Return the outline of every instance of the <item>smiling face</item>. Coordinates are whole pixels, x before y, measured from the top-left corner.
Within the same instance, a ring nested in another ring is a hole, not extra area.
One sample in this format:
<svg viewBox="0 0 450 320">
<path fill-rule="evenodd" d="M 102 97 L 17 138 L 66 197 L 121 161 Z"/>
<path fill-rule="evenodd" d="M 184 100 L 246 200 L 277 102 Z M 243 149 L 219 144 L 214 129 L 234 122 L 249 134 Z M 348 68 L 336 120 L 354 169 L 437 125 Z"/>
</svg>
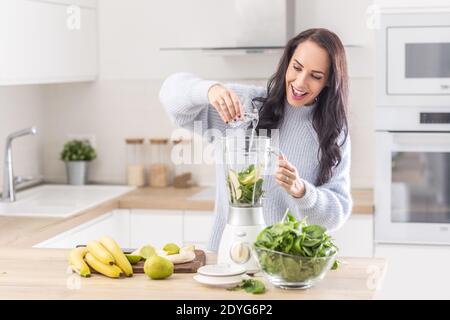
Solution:
<svg viewBox="0 0 450 320">
<path fill-rule="evenodd" d="M 286 89 L 286 94 L 288 102 L 291 106 L 298 107 L 311 104 L 325 86 L 329 77 L 330 61 L 329 56 L 327 51 L 313 42 L 307 40 L 298 45 L 291 59 L 287 69 L 285 77 Z"/>
</svg>

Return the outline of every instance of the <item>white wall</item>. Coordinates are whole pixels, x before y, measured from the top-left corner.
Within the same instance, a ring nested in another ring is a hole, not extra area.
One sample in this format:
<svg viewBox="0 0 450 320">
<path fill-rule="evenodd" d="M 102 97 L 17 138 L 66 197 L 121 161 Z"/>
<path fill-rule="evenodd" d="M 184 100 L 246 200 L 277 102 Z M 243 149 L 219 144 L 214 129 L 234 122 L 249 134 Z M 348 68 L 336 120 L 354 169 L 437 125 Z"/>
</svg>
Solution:
<svg viewBox="0 0 450 320">
<path fill-rule="evenodd" d="M 95 142 L 98 158 L 92 162 L 91 181 L 125 183 L 126 158 L 125 137 L 143 136 L 147 138 L 157 136 L 170 136 L 173 127 L 158 102 L 158 90 L 161 82 L 157 80 L 103 80 L 93 83 L 63 84 L 45 88 L 45 100 L 49 103 L 46 107 L 46 120 L 55 124 L 46 131 L 45 139 L 48 145 L 44 157 L 45 161 L 44 172 L 47 179 L 53 181 L 64 181 L 65 177 L 64 164 L 58 159 L 58 155 L 62 148 L 65 141 L 72 134 L 87 134 L 95 136 Z"/>
<path fill-rule="evenodd" d="M 3 189 L 3 165 L 5 141 L 9 133 L 36 125 L 39 133 L 35 136 L 27 136 L 19 138 L 13 142 L 13 157 L 14 171 L 15 175 L 38 177 L 43 175 L 43 152 L 45 129 L 44 125 L 45 111 L 42 94 L 42 86 L 8 86 L 4 87 L 0 86 L 0 190 Z"/>
<path fill-rule="evenodd" d="M 225 81 L 264 83 L 274 70 L 278 61 L 278 56 L 253 55 L 234 57 L 207 56 L 193 52 L 162 52 L 158 50 L 164 42 L 166 31 L 173 26 L 177 14 L 190 14 L 186 12 L 174 13 L 172 1 L 153 2 L 144 0 L 121 1 L 99 0 L 100 80 L 93 83 L 55 85 L 44 87 L 46 120 L 54 124 L 45 132 L 46 148 L 44 156 L 44 173 L 47 178 L 54 181 L 64 181 L 64 166 L 58 159 L 59 152 L 68 134 L 95 134 L 99 158 L 93 163 L 91 179 L 102 182 L 124 182 L 126 162 L 124 138 L 130 136 L 169 136 L 173 127 L 158 101 L 158 92 L 163 79 L 173 72 L 186 71 L 195 73 L 202 77 Z M 349 68 L 351 77 L 350 120 L 353 145 L 352 180 L 354 187 L 371 187 L 373 183 L 373 148 L 374 144 L 372 118 L 373 107 L 372 72 L 372 43 L 371 32 L 365 27 L 365 10 L 370 0 L 340 0 L 337 6 L 333 0 L 310 1 L 296 0 L 297 32 L 313 26 L 327 27 L 338 33 L 347 44 L 363 45 L 363 48 L 348 48 Z M 213 167 L 194 168 L 194 175 L 201 184 L 213 184 Z M 196 10 L 194 3 L 191 10 Z"/>
</svg>

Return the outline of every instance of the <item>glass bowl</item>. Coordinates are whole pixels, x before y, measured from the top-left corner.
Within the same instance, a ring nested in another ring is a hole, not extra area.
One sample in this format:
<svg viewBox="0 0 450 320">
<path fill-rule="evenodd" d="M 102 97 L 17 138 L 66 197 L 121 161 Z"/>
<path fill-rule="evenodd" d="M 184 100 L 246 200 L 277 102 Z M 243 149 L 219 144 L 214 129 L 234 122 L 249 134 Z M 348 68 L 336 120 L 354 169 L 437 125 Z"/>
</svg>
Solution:
<svg viewBox="0 0 450 320">
<path fill-rule="evenodd" d="M 293 255 L 258 247 L 254 247 L 254 251 L 260 268 L 270 283 L 277 287 L 287 289 L 307 289 L 323 279 L 326 274 L 332 267 L 336 258 L 337 253 L 327 257 L 305 257 Z"/>
</svg>

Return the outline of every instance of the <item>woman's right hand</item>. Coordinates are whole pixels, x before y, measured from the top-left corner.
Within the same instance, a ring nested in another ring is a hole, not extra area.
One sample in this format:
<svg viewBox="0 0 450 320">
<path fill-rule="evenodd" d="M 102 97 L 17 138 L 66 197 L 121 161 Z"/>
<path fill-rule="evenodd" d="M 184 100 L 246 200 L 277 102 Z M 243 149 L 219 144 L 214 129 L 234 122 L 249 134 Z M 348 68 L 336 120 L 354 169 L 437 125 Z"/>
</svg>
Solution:
<svg viewBox="0 0 450 320">
<path fill-rule="evenodd" d="M 220 84 L 215 84 L 209 88 L 208 93 L 208 99 L 211 105 L 217 110 L 223 121 L 227 123 L 232 120 L 240 118 L 243 114 L 243 110 L 242 105 L 237 96 L 233 91 L 228 89 Z"/>
</svg>

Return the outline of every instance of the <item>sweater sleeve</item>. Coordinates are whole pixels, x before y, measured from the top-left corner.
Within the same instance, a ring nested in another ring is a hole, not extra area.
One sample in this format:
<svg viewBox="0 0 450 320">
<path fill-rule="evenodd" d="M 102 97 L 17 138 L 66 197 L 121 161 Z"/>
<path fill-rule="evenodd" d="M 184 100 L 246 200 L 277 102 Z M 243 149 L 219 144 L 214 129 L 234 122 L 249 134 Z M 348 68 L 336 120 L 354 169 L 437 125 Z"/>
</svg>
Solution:
<svg viewBox="0 0 450 320">
<path fill-rule="evenodd" d="M 192 131 L 196 122 L 200 125 L 202 130 L 213 129 L 218 129 L 223 133 L 229 127 L 221 118 L 218 112 L 208 101 L 208 91 L 211 86 L 220 82 L 208 80 L 204 80 L 190 73 L 175 73 L 167 78 L 161 87 L 159 95 L 160 101 L 166 110 L 173 123 L 178 126 L 183 127 Z M 234 91 L 242 103 L 245 110 L 251 110 L 252 106 L 250 100 L 255 97 L 265 95 L 265 89 L 261 87 L 249 85 L 235 84 L 223 84 L 229 89 Z"/>
<path fill-rule="evenodd" d="M 305 195 L 301 198 L 292 197 L 295 206 L 303 217 L 307 216 L 307 223 L 321 225 L 331 231 L 339 229 L 345 222 L 351 214 L 353 203 L 351 195 L 350 180 L 351 146 L 350 135 L 348 135 L 346 141 L 341 147 L 342 159 L 338 166 L 333 169 L 333 174 L 330 180 L 326 183 L 318 187 L 314 186 L 311 182 L 301 179 L 305 185 Z"/>
</svg>

